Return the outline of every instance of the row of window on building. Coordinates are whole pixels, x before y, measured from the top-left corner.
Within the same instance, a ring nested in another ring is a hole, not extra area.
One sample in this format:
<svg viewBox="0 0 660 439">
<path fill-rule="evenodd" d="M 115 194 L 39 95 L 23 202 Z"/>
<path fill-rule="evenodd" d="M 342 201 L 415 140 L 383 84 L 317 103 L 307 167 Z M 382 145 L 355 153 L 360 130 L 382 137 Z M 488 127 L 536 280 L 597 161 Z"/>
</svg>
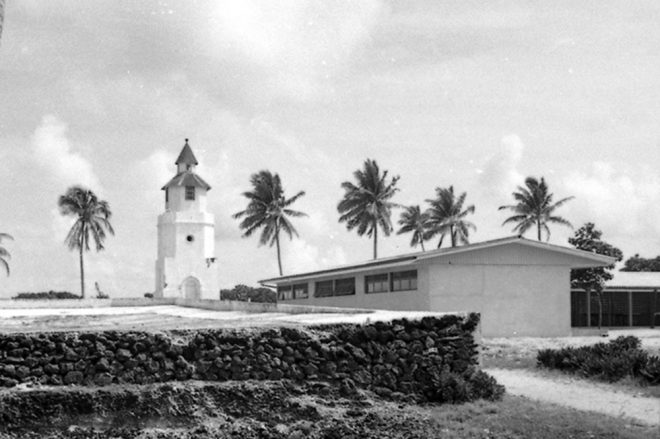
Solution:
<svg viewBox="0 0 660 439">
<path fill-rule="evenodd" d="M 417 270 L 407 270 L 409 271 L 391 272 L 365 276 L 364 280 L 365 284 L 364 292 L 368 294 L 412 290 L 417 290 Z M 314 297 L 326 297 L 352 295 L 356 294 L 356 277 L 348 277 L 319 281 L 314 282 Z M 283 300 L 304 299 L 309 297 L 308 283 L 299 283 L 301 284 L 284 285 L 278 286 L 278 300 Z"/>
<path fill-rule="evenodd" d="M 589 299 L 585 291 L 571 291 L 571 323 L 573 327 L 598 327 L 599 311 L 600 305 L 602 305 L 602 325 L 608 327 L 652 326 L 660 325 L 660 294 L 656 291 L 604 291 L 599 305 L 598 293 L 592 292 Z"/>
</svg>

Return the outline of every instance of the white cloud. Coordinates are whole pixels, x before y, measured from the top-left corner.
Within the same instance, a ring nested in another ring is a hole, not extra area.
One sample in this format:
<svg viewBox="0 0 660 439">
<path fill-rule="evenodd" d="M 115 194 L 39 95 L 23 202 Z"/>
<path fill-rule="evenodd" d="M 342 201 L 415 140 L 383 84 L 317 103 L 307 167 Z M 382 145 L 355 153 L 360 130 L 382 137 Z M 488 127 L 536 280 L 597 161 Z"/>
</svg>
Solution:
<svg viewBox="0 0 660 439">
<path fill-rule="evenodd" d="M 37 163 L 61 183 L 67 185 L 80 184 L 97 192 L 101 190 L 101 186 L 90 162 L 78 152 L 74 152 L 71 143 L 66 135 L 67 125 L 52 115 L 45 115 L 32 136 L 32 142 L 34 157 Z"/>
<path fill-rule="evenodd" d="M 483 170 L 478 169 L 480 184 L 484 191 L 491 195 L 500 197 L 504 194 L 508 194 L 514 191 L 517 185 L 521 184 L 524 180 L 523 175 L 518 171 L 518 167 L 522 159 L 524 149 L 524 145 L 519 136 L 515 134 L 511 134 L 503 137 L 499 148 L 494 154 L 490 156 L 485 165 Z"/>
<path fill-rule="evenodd" d="M 575 200 L 565 206 L 570 213 L 570 217 L 578 219 L 582 222 L 592 221 L 605 233 L 603 238 L 615 244 L 619 242 L 632 242 L 635 247 L 627 250 L 631 251 L 656 255 L 660 246 L 660 178 L 651 168 L 616 168 L 612 164 L 604 162 L 595 162 L 587 172 L 574 172 L 564 180 L 565 192 L 575 196 Z"/>
<path fill-rule="evenodd" d="M 382 10 L 381 1 L 373 0 L 356 2 L 342 1 L 338 2 L 312 1 L 301 2 L 292 0 L 275 2 L 254 0 L 229 0 L 215 3 L 208 15 L 208 28 L 204 30 L 212 39 L 215 52 L 210 55 L 221 58 L 225 62 L 233 56 L 235 61 L 244 62 L 260 70 L 265 76 L 266 89 L 273 93 L 285 95 L 290 98 L 305 99 L 318 93 L 320 84 L 334 75 L 344 66 L 356 49 L 367 41 Z"/>
<path fill-rule="evenodd" d="M 316 270 L 329 267 L 346 264 L 347 259 L 343 250 L 338 245 L 327 245 L 321 250 L 316 246 L 302 239 L 294 239 L 290 241 L 287 239 L 283 246 L 283 267 L 287 273 L 297 273 Z"/>
</svg>

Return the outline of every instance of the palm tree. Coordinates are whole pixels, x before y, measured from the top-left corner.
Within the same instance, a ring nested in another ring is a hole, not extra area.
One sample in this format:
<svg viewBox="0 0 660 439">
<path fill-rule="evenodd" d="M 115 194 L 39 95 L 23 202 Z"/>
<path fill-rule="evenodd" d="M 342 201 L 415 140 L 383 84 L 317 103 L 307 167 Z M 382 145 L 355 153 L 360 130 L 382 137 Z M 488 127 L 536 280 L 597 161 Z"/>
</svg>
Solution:
<svg viewBox="0 0 660 439">
<path fill-rule="evenodd" d="M 340 185 L 346 191 L 343 198 L 339 203 L 337 208 L 340 215 L 339 222 L 346 222 L 347 229 L 351 230 L 357 227 L 357 232 L 360 237 L 366 233 L 369 237 L 373 236 L 373 251 L 374 259 L 377 259 L 377 247 L 378 225 L 388 237 L 393 229 L 391 222 L 391 209 L 399 206 L 389 201 L 398 190 L 395 186 L 399 179 L 399 175 L 394 177 L 387 183 L 388 170 L 385 170 L 382 174 L 375 160 L 367 159 L 362 170 L 356 170 L 353 175 L 357 181 L 357 185 L 347 181 Z"/>
<path fill-rule="evenodd" d="M 10 271 L 8 261 L 11 257 L 10 253 L 4 248 L 5 247 L 0 246 L 0 265 L 4 266 L 4 267 L 9 277 Z M 0 233 L 0 243 L 1 243 L 3 239 L 8 239 L 13 240 L 13 237 L 11 235 L 4 233 Z"/>
<path fill-rule="evenodd" d="M 542 239 L 542 230 L 545 230 L 547 236 L 545 240 L 549 240 L 550 234 L 549 223 L 562 224 L 572 228 L 571 223 L 560 216 L 553 215 L 555 210 L 574 197 L 566 197 L 553 204 L 553 194 L 548 192 L 548 187 L 543 177 L 541 177 L 540 181 L 533 177 L 527 177 L 525 181 L 525 187 L 518 186 L 517 191 L 512 194 L 518 204 L 500 206 L 498 210 L 511 209 L 515 214 L 505 220 L 502 225 L 509 223 L 517 223 L 513 230 L 521 235 L 534 226 L 537 228 L 537 237 L 540 242 Z"/>
<path fill-rule="evenodd" d="M 430 237 L 432 233 L 430 229 L 430 216 L 428 212 L 421 212 L 419 205 L 407 207 L 402 213 L 398 224 L 402 226 L 397 232 L 397 234 L 412 232 L 412 236 L 410 244 L 414 248 L 418 243 L 421 245 L 422 251 L 425 251 L 424 245 L 424 241 Z"/>
<path fill-rule="evenodd" d="M 470 214 L 474 214 L 475 206 L 471 205 L 463 209 L 466 197 L 466 191 L 456 197 L 452 185 L 448 188 L 436 188 L 436 198 L 425 200 L 430 203 L 430 207 L 428 211 L 430 216 L 430 222 L 433 232 L 430 237 L 440 233 L 440 239 L 437 247 L 440 248 L 446 235 L 450 236 L 452 248 L 456 246 L 458 242 L 465 244 L 469 243 L 468 235 L 470 229 L 476 230 L 476 225 L 464 219 Z"/>
<path fill-rule="evenodd" d="M 79 186 L 73 186 L 68 189 L 66 193 L 59 198 L 58 204 L 62 215 L 73 216 L 77 218 L 64 241 L 71 250 L 78 249 L 79 253 L 81 282 L 81 298 L 85 297 L 84 269 L 83 256 L 85 250 L 90 251 L 90 237 L 94 241 L 97 251 L 104 249 L 103 242 L 106 237 L 106 230 L 114 235 L 114 231 L 109 221 L 111 214 L 108 202 L 100 199 L 90 190 Z"/>
<path fill-rule="evenodd" d="M 253 187 L 252 191 L 244 192 L 243 196 L 249 200 L 247 208 L 233 215 L 235 219 L 245 217 L 238 227 L 245 231 L 242 237 L 249 237 L 258 229 L 263 228 L 260 239 L 260 245 L 267 244 L 271 246 L 276 243 L 278 264 L 280 276 L 283 275 L 281 259 L 280 241 L 279 236 L 281 230 L 285 231 L 291 240 L 293 235 L 298 236 L 297 232 L 287 217 L 297 217 L 306 216 L 306 214 L 289 208 L 296 200 L 306 193 L 301 191 L 291 198 L 285 198 L 279 175 L 263 169 L 260 173 L 252 174 L 250 181 Z"/>
</svg>

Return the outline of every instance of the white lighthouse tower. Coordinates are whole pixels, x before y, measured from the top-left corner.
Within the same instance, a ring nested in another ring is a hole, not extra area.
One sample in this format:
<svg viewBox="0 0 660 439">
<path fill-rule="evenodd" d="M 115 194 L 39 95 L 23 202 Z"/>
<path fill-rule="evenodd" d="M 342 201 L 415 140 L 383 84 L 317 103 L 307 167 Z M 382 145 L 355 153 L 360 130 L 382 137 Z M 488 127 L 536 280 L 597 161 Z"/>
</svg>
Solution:
<svg viewBox="0 0 660 439">
<path fill-rule="evenodd" d="M 206 211 L 207 201 L 207 192 L 212 188 L 193 171 L 198 163 L 186 139 L 185 144 L 175 163 L 177 167 L 177 174 L 161 189 L 165 191 L 165 212 L 158 216 L 158 251 L 156 265 L 156 274 L 155 297 L 160 298 L 219 299 L 217 272 L 214 249 L 214 215 Z"/>
</svg>

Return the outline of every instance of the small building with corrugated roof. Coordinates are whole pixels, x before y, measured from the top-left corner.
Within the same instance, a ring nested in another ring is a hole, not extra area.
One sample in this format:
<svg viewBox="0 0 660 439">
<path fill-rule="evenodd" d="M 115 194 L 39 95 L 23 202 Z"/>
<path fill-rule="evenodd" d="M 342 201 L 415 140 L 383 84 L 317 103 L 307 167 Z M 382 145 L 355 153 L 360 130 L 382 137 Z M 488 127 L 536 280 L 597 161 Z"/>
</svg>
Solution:
<svg viewBox="0 0 660 439">
<path fill-rule="evenodd" d="M 600 267 L 615 264 L 613 258 L 584 251 L 531 240 L 516 236 L 467 245 L 391 257 L 338 267 L 262 280 L 262 284 L 277 287 L 278 300 L 284 303 L 355 308 L 450 312 L 472 311 L 482 313 L 481 330 L 483 336 L 566 336 L 571 334 L 571 303 L 570 270 L 580 268 Z"/>
</svg>

